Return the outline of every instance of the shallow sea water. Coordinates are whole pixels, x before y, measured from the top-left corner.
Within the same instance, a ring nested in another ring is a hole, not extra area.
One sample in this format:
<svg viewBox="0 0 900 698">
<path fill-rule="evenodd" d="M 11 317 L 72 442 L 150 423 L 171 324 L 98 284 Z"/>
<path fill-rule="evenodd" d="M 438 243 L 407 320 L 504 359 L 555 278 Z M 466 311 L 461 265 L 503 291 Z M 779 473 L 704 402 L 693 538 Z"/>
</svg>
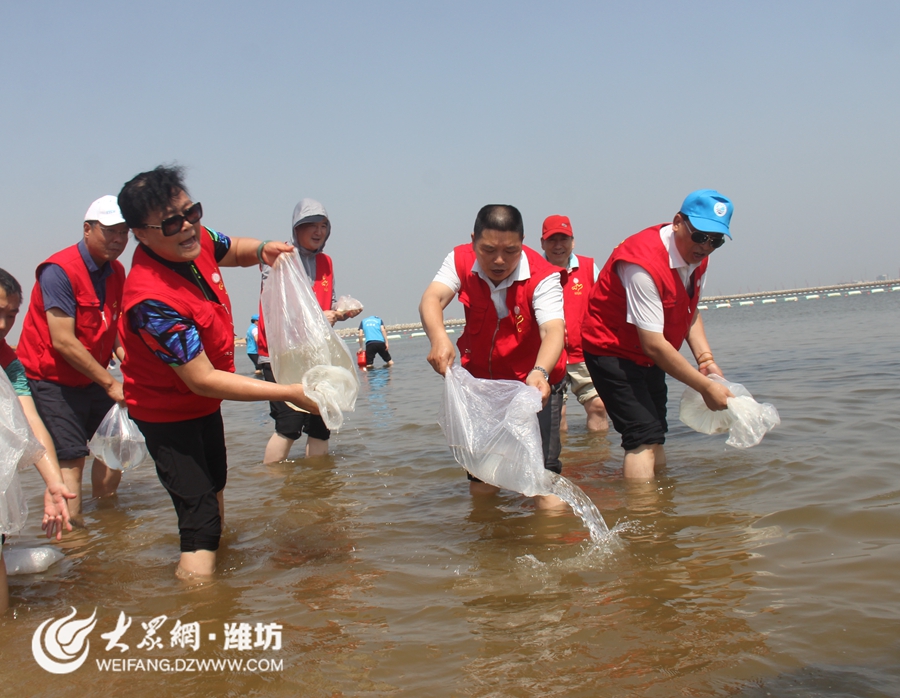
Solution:
<svg viewBox="0 0 900 698">
<path fill-rule="evenodd" d="M 743 451 L 724 446 L 725 437 L 694 434 L 676 420 L 681 387 L 670 384 L 669 465 L 653 485 L 624 484 L 617 436 L 591 436 L 573 399 L 563 449 L 564 474 L 590 495 L 614 533 L 606 544 L 594 550 L 578 517 L 535 511 L 532 501 L 510 493 L 475 500 L 436 423 L 442 381 L 426 364 L 427 340 L 403 338 L 390 343 L 397 365 L 363 374 L 357 409 L 332 439 L 332 455 L 266 467 L 259 462 L 272 426 L 264 404 L 228 404 L 224 409 L 230 464 L 224 537 L 216 582 L 192 589 L 173 578 L 179 543 L 174 513 L 149 461 L 127 475 L 115 501 L 88 503 L 87 530 L 67 535 L 59 546 L 67 557 L 43 574 L 10 578 L 11 608 L 0 620 L 1 695 L 61 697 L 125 693 L 131 696 L 873 696 L 900 696 L 900 488 L 898 470 L 900 292 L 705 311 L 704 318 L 714 351 L 726 375 L 779 409 L 783 424 L 757 447 Z M 67 616 L 72 606 L 80 619 L 97 612 L 87 662 L 72 673 L 54 676 L 37 666 L 31 639 L 42 622 Z M 96 661 L 112 658 L 146 660 L 269 660 L 271 671 L 102 671 Z M 224 647 L 225 624 L 281 625 L 281 649 Z M 19 547 L 39 545 L 39 488 L 36 472 L 25 477 L 32 512 L 28 529 L 7 544 Z M 170 632 L 177 622 L 200 624 L 199 649 L 170 647 Z M 105 649 L 121 611 L 134 622 L 121 638 L 128 650 Z M 139 647 L 151 622 L 162 615 L 162 648 Z M 249 374 L 247 357 L 239 356 L 239 369 Z"/>
</svg>

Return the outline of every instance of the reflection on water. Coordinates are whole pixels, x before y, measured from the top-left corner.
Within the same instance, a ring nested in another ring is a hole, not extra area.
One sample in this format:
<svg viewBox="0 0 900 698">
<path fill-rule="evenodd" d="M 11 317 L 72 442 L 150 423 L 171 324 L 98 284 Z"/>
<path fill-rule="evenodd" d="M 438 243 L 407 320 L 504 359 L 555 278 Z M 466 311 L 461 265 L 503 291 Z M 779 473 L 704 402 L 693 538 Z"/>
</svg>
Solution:
<svg viewBox="0 0 900 698">
<path fill-rule="evenodd" d="M 186 586 L 172 576 L 178 555 L 177 526 L 170 502 L 149 463 L 127 474 L 116 500 L 87 505 L 88 529 L 68 535 L 59 547 L 67 557 L 44 574 L 11 578 L 11 610 L 0 621 L 0 648 L 5 668 L 0 696 L 83 696 L 127 691 L 128 695 L 305 696 L 359 695 L 424 696 L 721 696 L 896 696 L 900 634 L 896 571 L 900 562 L 900 500 L 894 449 L 900 408 L 895 398 L 900 293 L 708 312 L 704 321 L 725 373 L 779 409 L 784 423 L 755 449 L 726 449 L 723 437 L 698 436 L 672 420 L 667 467 L 655 484 L 635 485 L 621 481 L 618 437 L 589 434 L 577 419 L 563 438 L 564 475 L 587 494 L 612 528 L 605 544 L 595 549 L 578 517 L 535 509 L 532 501 L 509 492 L 474 498 L 435 421 L 442 384 L 425 361 L 426 340 L 393 341 L 394 367 L 362 373 L 357 409 L 333 438 L 330 456 L 266 466 L 260 460 L 272 426 L 264 404 L 230 404 L 225 409 L 230 468 L 219 578 L 198 588 Z M 222 659 L 271 656 L 284 662 L 276 672 L 101 672 L 93 662 L 111 656 L 99 634 L 114 628 L 120 611 L 134 619 L 123 656 Z M 72 605 L 83 618 L 98 610 L 88 663 L 70 675 L 52 676 L 35 665 L 31 636 L 43 621 L 68 614 Z M 200 648 L 139 649 L 141 625 L 165 614 L 165 632 L 177 621 L 198 623 L 206 639 Z M 224 649 L 224 623 L 281 625 L 284 646 L 277 651 Z M 40 545 L 39 517 L 33 514 L 27 531 L 10 542 L 16 547 Z M 40 507 L 37 477 L 23 477 L 33 513 Z M 681 390 L 671 389 L 673 411 Z"/>
</svg>

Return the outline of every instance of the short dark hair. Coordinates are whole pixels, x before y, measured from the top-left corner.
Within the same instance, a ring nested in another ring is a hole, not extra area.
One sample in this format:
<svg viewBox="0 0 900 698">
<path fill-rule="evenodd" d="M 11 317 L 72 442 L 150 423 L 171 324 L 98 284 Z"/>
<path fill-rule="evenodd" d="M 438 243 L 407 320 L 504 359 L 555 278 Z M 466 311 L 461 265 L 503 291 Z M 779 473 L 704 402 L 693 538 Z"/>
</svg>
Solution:
<svg viewBox="0 0 900 698">
<path fill-rule="evenodd" d="M 493 204 L 485 206 L 478 212 L 474 226 L 474 236 L 475 240 L 480 238 L 483 230 L 487 229 L 505 232 L 514 232 L 519 234 L 520 238 L 524 238 L 524 228 L 522 216 L 518 209 L 510 205 Z"/>
<path fill-rule="evenodd" d="M 17 295 L 21 298 L 23 294 L 21 286 L 17 280 L 8 272 L 3 269 L 0 269 L 0 288 L 2 288 L 7 296 L 13 295 Z"/>
<path fill-rule="evenodd" d="M 138 228 L 144 225 L 149 214 L 154 211 L 164 211 L 181 191 L 188 192 L 184 183 L 184 168 L 180 166 L 166 166 L 160 165 L 153 170 L 140 173 L 124 185 L 118 196 L 118 204 L 123 217 L 129 228 Z"/>
</svg>

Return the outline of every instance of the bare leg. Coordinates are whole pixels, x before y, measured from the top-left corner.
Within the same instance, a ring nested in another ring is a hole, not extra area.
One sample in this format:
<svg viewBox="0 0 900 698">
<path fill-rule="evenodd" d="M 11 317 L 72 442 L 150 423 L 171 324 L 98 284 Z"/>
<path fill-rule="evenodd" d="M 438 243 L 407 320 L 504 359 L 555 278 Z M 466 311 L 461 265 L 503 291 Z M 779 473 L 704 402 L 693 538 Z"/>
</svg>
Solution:
<svg viewBox="0 0 900 698">
<path fill-rule="evenodd" d="M 82 480 L 85 458 L 82 458 L 70 460 L 60 460 L 59 463 L 64 483 L 70 492 L 74 493 L 76 497 L 68 500 L 68 506 L 70 515 L 70 519 L 75 526 L 84 526 L 83 521 L 82 506 L 83 502 L 82 493 Z"/>
<path fill-rule="evenodd" d="M 393 366 L 394 362 L 393 360 L 389 360 L 385 365 L 387 367 Z"/>
<path fill-rule="evenodd" d="M 122 471 L 109 468 L 105 463 L 95 458 L 92 465 L 92 495 L 97 498 L 107 497 L 115 494 L 122 477 Z"/>
<path fill-rule="evenodd" d="M 216 555 L 216 551 L 200 550 L 190 552 L 182 552 L 179 564 L 176 570 L 176 577 L 182 579 L 211 578 L 215 574 Z"/>
<path fill-rule="evenodd" d="M 658 445 L 650 444 L 644 444 L 635 449 L 626 451 L 623 466 L 623 474 L 625 479 L 631 479 L 643 481 L 648 481 L 653 480 L 655 476 L 656 454 Z"/>
<path fill-rule="evenodd" d="M 564 401 L 561 410 L 560 423 L 559 432 L 566 432 L 568 431 L 566 415 L 567 405 Z"/>
<path fill-rule="evenodd" d="M 587 415 L 587 429 L 591 432 L 606 432 L 609 428 L 609 424 L 606 410 L 602 401 L 599 397 L 595 397 L 583 404 Z"/>
<path fill-rule="evenodd" d="M 329 440 L 322 440 L 310 437 L 307 437 L 306 452 L 307 457 L 326 455 L 328 454 Z"/>
<path fill-rule="evenodd" d="M 499 492 L 499 488 L 484 482 L 469 481 L 470 489 L 470 493 L 473 495 L 491 495 Z"/>
<path fill-rule="evenodd" d="M 654 448 L 655 466 L 658 468 L 666 465 L 667 461 L 666 455 L 662 444 L 655 444 Z"/>
<path fill-rule="evenodd" d="M 568 505 L 564 501 L 555 495 L 536 495 L 534 498 L 536 508 L 541 509 L 554 510 L 565 509 Z"/>
<path fill-rule="evenodd" d="M 265 450 L 264 459 L 265 464 L 275 463 L 283 461 L 287 459 L 294 441 L 275 432 L 270 438 Z"/>
</svg>

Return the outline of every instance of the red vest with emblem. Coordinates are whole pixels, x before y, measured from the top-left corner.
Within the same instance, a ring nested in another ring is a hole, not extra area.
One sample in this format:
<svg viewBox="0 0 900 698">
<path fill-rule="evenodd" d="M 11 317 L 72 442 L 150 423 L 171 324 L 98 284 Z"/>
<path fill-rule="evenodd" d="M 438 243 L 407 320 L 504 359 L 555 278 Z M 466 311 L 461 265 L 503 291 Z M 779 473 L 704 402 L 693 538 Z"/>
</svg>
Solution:
<svg viewBox="0 0 900 698">
<path fill-rule="evenodd" d="M 568 363 L 577 363 L 584 361 L 581 343 L 581 330 L 587 307 L 588 298 L 595 281 L 594 276 L 594 268 L 595 264 L 593 258 L 576 255 L 578 262 L 578 268 L 569 272 L 563 286 L 565 310 L 566 334 L 566 351 Z"/>
<path fill-rule="evenodd" d="M 534 366 L 541 344 L 540 329 L 534 316 L 533 301 L 534 291 L 540 282 L 552 273 L 564 271 L 546 261 L 540 254 L 523 245 L 523 254 L 527 257 L 530 269 L 530 278 L 523 281 L 514 281 L 506 292 L 507 315 L 499 319 L 488 283 L 471 270 L 476 259 L 471 243 L 454 248 L 454 254 L 456 271 L 461 283 L 459 299 L 465 308 L 466 322 L 464 331 L 457 343 L 460 353 L 460 364 L 477 378 L 518 380 L 524 382 Z M 550 384 L 556 384 L 565 376 L 566 356 L 563 350 L 557 363 L 550 371 Z"/>
<path fill-rule="evenodd" d="M 47 264 L 58 264 L 70 281 L 76 303 L 75 336 L 101 366 L 106 367 L 112 358 L 118 326 L 125 275 L 124 267 L 117 261 L 111 261 L 113 272 L 105 279 L 105 300 L 102 308 L 88 270 L 76 244 L 51 256 L 36 269 L 36 278 Z M 92 383 L 91 379 L 72 367 L 52 345 L 40 283 L 34 285 L 17 350 L 18 355 L 29 379 L 50 381 L 70 387 L 86 387 Z"/>
<path fill-rule="evenodd" d="M 197 329 L 205 354 L 215 369 L 234 373 L 234 333 L 230 300 L 215 259 L 214 244 L 204 227 L 201 234 L 201 254 L 192 262 L 217 296 L 209 300 L 198 286 L 148 255 L 141 245 L 136 249 L 126 284 L 123 301 L 125 312 L 145 300 L 158 300 L 169 306 L 183 317 L 191 320 Z M 130 416 L 141 420 L 154 423 L 181 421 L 206 416 L 218 410 L 222 400 L 194 394 L 171 368 L 153 353 L 144 341 L 131 327 L 127 316 L 122 324 L 122 342 L 127 355 L 122 365 L 125 396 Z"/>
<path fill-rule="evenodd" d="M 660 230 L 668 224 L 662 224 L 644 230 L 628 238 L 617 246 L 603 268 L 588 300 L 588 308 L 582 329 L 583 350 L 597 355 L 622 357 L 643 366 L 652 366 L 654 362 L 643 353 L 636 326 L 626 321 L 626 293 L 620 278 L 613 267 L 619 262 L 638 264 L 651 276 L 658 290 L 664 313 L 664 336 L 675 349 L 680 349 L 690 330 L 699 299 L 701 283 L 708 264 L 708 257 L 697 267 L 691 277 L 694 288 L 693 298 L 689 296 L 677 271 L 669 267 L 669 254 L 660 238 Z"/>
<path fill-rule="evenodd" d="M 323 310 L 330 310 L 332 305 L 333 289 L 334 281 L 332 259 L 324 253 L 318 253 L 315 258 L 316 262 L 316 271 L 312 286 L 313 291 L 320 306 Z M 262 306 L 260 301 L 259 310 L 258 334 L 257 341 L 258 355 L 264 357 L 269 356 L 264 317 Z"/>
<path fill-rule="evenodd" d="M 16 353 L 8 344 L 5 339 L 0 339 L 0 368 L 5 370 L 17 357 Z"/>
</svg>

